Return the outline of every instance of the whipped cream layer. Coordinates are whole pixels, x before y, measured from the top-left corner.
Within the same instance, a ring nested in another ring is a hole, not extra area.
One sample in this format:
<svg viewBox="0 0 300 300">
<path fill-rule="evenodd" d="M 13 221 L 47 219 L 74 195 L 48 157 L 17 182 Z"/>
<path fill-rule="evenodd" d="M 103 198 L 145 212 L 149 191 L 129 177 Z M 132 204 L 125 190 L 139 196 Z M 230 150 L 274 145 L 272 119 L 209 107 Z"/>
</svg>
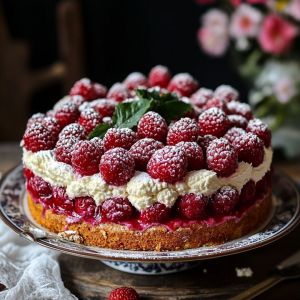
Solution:
<svg viewBox="0 0 300 300">
<path fill-rule="evenodd" d="M 116 186 L 108 185 L 103 179 L 99 173 L 91 176 L 82 176 L 76 173 L 70 165 L 56 161 L 51 150 L 40 151 L 33 153 L 24 149 L 23 154 L 23 163 L 28 168 L 36 175 L 41 177 L 53 186 L 60 186 L 65 187 L 67 193 L 70 198 L 85 196 L 93 197 L 97 205 L 101 203 L 106 199 L 113 196 L 127 197 L 133 206 L 139 210 L 143 210 L 150 206 L 155 202 L 159 202 L 164 204 L 168 207 L 172 207 L 179 195 L 190 193 L 201 193 L 205 195 L 211 195 L 223 186 L 233 186 L 240 192 L 242 188 L 249 180 L 253 180 L 255 183 L 262 179 L 265 174 L 269 171 L 271 166 L 273 153 L 271 148 L 264 148 L 264 160 L 259 166 L 255 167 L 248 163 L 244 162 L 240 162 L 235 172 L 230 177 L 220 177 L 213 171 L 204 169 L 188 172 L 183 181 L 174 184 L 170 184 L 151 178 L 148 173 L 136 171 L 134 175 L 126 185 L 120 186 Z"/>
</svg>

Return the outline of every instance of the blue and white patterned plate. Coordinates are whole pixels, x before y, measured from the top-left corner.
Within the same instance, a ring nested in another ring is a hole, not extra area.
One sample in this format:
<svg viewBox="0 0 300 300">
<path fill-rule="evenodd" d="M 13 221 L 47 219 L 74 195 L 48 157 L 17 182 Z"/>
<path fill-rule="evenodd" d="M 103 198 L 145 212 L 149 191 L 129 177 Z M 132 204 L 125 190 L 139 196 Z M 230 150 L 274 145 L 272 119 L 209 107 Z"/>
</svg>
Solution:
<svg viewBox="0 0 300 300">
<path fill-rule="evenodd" d="M 239 253 L 263 246 L 277 240 L 291 231 L 298 223 L 300 216 L 300 200 L 296 185 L 294 182 L 285 175 L 275 172 L 273 187 L 273 210 L 269 220 L 265 226 L 257 232 L 239 239 L 228 242 L 217 246 L 203 247 L 185 250 L 156 252 L 154 251 L 140 251 L 116 250 L 86 246 L 81 244 L 78 244 L 62 239 L 55 234 L 51 233 L 35 224 L 24 206 L 24 195 L 25 191 L 22 170 L 22 166 L 18 166 L 7 174 L 1 181 L 0 194 L 0 216 L 3 221 L 16 232 L 25 238 L 43 246 L 69 254 L 83 257 L 101 260 L 110 261 L 109 264 L 113 266 L 111 261 L 127 262 L 156 263 L 160 262 L 166 269 L 170 266 L 165 263 L 193 261 L 208 259 Z M 185 267 L 178 264 L 179 269 Z"/>
</svg>

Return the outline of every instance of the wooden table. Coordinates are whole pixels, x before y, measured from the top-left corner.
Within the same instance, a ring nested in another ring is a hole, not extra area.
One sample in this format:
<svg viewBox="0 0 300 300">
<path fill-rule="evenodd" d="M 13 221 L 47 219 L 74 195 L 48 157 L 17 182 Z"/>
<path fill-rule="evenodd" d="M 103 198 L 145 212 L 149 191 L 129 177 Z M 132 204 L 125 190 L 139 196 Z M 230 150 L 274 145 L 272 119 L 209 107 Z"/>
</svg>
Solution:
<svg viewBox="0 0 300 300">
<path fill-rule="evenodd" d="M 144 299 L 226 299 L 242 290 L 251 286 L 266 277 L 273 267 L 284 258 L 300 248 L 300 227 L 299 227 L 283 239 L 268 246 L 242 254 L 202 262 L 197 268 L 176 274 L 160 276 L 149 276 L 131 275 L 111 269 L 100 262 L 61 254 L 59 258 L 63 281 L 70 290 L 81 299 L 105 299 L 111 289 L 117 287 L 125 285 L 135 287 Z M 263 300 L 267 299 L 280 300 L 287 298 L 291 300 L 300 299 L 300 281 L 283 282 L 256 299 Z M 4 172 L 20 162 L 21 152 L 17 144 L 0 144 L 0 171 Z M 276 163 L 275 167 L 283 170 L 296 180 L 300 180 L 300 163 Z M 237 277 L 235 269 L 244 267 L 250 267 L 253 272 L 253 277 Z"/>
</svg>

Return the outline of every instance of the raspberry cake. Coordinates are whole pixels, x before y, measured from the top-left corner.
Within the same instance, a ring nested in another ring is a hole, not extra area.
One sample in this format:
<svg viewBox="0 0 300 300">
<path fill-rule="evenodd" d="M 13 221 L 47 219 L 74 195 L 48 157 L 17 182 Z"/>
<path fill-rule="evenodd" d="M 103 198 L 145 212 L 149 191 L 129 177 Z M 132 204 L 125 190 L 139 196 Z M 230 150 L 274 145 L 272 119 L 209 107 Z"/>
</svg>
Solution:
<svg viewBox="0 0 300 300">
<path fill-rule="evenodd" d="M 176 250 L 223 243 L 242 236 L 261 226 L 267 218 L 271 208 L 271 165 L 272 161 L 271 132 L 263 122 L 253 116 L 251 109 L 247 104 L 239 102 L 239 94 L 233 87 L 221 85 L 214 91 L 201 87 L 191 75 L 183 73 L 172 77 L 167 67 L 155 66 L 147 77 L 139 72 L 132 73 L 121 83 L 115 83 L 110 89 L 84 78 L 75 83 L 70 92 L 45 114 L 37 113 L 30 118 L 22 140 L 24 169 L 29 207 L 33 217 L 38 223 L 53 232 L 88 245 L 118 249 L 143 250 Z M 77 238 L 67 235 L 73 231 Z"/>
</svg>

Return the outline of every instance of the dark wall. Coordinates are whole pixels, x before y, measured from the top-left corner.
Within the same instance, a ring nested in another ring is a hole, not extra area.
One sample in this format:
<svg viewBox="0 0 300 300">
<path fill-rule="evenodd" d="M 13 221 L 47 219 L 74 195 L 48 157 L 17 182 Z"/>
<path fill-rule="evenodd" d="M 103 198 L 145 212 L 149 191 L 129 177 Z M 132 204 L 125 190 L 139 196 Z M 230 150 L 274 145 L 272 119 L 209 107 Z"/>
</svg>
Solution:
<svg viewBox="0 0 300 300">
<path fill-rule="evenodd" d="M 173 73 L 182 72 L 191 72 L 199 81 L 200 85 L 213 88 L 222 83 L 232 84 L 244 92 L 244 88 L 230 66 L 230 61 L 227 56 L 219 59 L 209 57 L 202 53 L 196 39 L 196 33 L 199 26 L 199 19 L 205 8 L 201 7 L 191 0 L 87 0 L 82 2 L 82 12 L 84 19 L 85 45 L 87 68 L 87 76 L 96 81 L 109 85 L 124 78 L 129 72 L 136 71 L 148 72 L 151 67 L 157 64 L 168 65 Z M 57 59 L 57 47 L 55 9 L 59 1 L 51 0 L 2 0 L 5 13 L 11 33 L 15 37 L 26 39 L 31 45 L 31 68 L 38 68 L 46 65 Z M 55 86 L 46 91 L 42 91 L 33 97 L 31 111 L 43 110 L 51 106 L 61 95 L 60 87 Z M 44 101 L 37 101 L 42 97 L 48 100 Z"/>
</svg>

